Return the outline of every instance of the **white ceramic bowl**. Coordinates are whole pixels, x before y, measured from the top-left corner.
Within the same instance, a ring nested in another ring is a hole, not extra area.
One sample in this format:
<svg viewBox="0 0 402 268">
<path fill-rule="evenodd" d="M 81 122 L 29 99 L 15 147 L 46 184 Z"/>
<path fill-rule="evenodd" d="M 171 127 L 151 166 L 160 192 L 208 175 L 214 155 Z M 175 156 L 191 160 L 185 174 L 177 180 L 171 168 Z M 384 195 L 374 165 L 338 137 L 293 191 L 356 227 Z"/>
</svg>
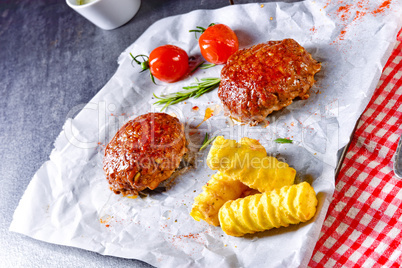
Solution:
<svg viewBox="0 0 402 268">
<path fill-rule="evenodd" d="M 86 4 L 80 5 L 77 2 L 77 0 L 66 0 L 66 2 L 69 6 L 101 29 L 108 30 L 114 29 L 121 26 L 129 21 L 137 12 L 141 4 L 141 0 L 95 0 Z"/>
</svg>

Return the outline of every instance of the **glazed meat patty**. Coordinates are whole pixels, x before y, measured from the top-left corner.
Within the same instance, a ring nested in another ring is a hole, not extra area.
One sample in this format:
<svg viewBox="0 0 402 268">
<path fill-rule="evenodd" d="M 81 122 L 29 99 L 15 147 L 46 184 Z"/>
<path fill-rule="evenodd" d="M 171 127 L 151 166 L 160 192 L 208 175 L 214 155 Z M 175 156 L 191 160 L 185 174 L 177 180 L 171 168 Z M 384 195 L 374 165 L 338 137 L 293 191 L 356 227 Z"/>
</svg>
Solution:
<svg viewBox="0 0 402 268">
<path fill-rule="evenodd" d="M 106 147 L 103 163 L 103 168 L 111 188 L 116 194 L 131 195 L 138 195 L 139 192 L 147 188 L 154 189 L 163 181 L 169 178 L 178 167 L 184 155 L 187 151 L 184 127 L 177 118 L 164 113 L 149 113 L 140 116 L 126 123 L 117 133 Z"/>
<path fill-rule="evenodd" d="M 321 67 L 320 63 L 313 59 L 309 53 L 293 39 L 285 39 L 281 41 L 271 41 L 256 45 L 250 48 L 240 50 L 231 56 L 221 72 L 221 81 L 218 92 L 218 95 L 222 102 L 225 109 L 226 114 L 238 121 L 252 125 L 255 125 L 264 120 L 268 114 L 281 109 L 291 104 L 294 98 L 299 97 L 306 100 L 309 96 L 309 90 L 314 83 L 314 74 L 320 71 Z"/>
</svg>

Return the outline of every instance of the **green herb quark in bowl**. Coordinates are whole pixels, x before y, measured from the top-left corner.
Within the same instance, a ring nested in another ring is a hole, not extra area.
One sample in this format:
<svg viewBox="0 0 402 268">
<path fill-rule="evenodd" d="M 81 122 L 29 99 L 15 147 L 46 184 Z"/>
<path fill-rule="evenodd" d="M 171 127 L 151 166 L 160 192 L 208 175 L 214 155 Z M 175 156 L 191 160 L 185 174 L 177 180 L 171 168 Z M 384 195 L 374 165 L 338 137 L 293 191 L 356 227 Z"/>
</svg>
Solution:
<svg viewBox="0 0 402 268">
<path fill-rule="evenodd" d="M 91 2 L 94 2 L 96 0 L 77 0 L 77 5 L 82 5 L 87 4 Z"/>
</svg>

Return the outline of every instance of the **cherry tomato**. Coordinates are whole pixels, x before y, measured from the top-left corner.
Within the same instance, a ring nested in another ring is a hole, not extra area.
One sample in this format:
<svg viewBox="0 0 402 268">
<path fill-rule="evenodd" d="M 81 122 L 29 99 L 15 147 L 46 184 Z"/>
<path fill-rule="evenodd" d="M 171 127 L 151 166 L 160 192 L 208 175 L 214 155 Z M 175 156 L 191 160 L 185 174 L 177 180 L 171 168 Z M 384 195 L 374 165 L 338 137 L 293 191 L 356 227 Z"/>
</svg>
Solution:
<svg viewBox="0 0 402 268">
<path fill-rule="evenodd" d="M 239 46 L 237 37 L 234 31 L 227 26 L 223 24 L 215 24 L 215 25 L 208 27 L 203 34 L 199 37 L 199 44 L 201 53 L 206 60 L 211 63 L 218 64 L 222 64 L 226 63 L 229 57 L 238 50 Z"/>
<path fill-rule="evenodd" d="M 186 52 L 182 49 L 176 46 L 172 45 L 164 45 L 154 49 L 149 56 L 149 66 L 151 74 L 160 80 L 169 83 L 177 81 L 185 75 L 188 71 L 189 66 L 188 61 L 188 56 Z"/>
</svg>

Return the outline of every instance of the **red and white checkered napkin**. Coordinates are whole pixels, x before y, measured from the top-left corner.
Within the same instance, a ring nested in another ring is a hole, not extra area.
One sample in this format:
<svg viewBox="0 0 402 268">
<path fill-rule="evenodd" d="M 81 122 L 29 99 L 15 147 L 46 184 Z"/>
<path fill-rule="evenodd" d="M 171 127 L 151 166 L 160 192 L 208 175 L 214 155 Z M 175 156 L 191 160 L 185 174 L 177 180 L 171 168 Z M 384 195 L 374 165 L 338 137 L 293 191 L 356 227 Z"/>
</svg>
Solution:
<svg viewBox="0 0 402 268">
<path fill-rule="evenodd" d="M 310 267 L 402 267 L 402 180 L 394 176 L 392 158 L 396 150 L 398 141 L 402 131 L 402 42 L 398 42 L 383 71 L 380 81 L 374 94 L 359 122 L 337 179 L 335 193 L 312 257 L 309 264 Z"/>
</svg>

